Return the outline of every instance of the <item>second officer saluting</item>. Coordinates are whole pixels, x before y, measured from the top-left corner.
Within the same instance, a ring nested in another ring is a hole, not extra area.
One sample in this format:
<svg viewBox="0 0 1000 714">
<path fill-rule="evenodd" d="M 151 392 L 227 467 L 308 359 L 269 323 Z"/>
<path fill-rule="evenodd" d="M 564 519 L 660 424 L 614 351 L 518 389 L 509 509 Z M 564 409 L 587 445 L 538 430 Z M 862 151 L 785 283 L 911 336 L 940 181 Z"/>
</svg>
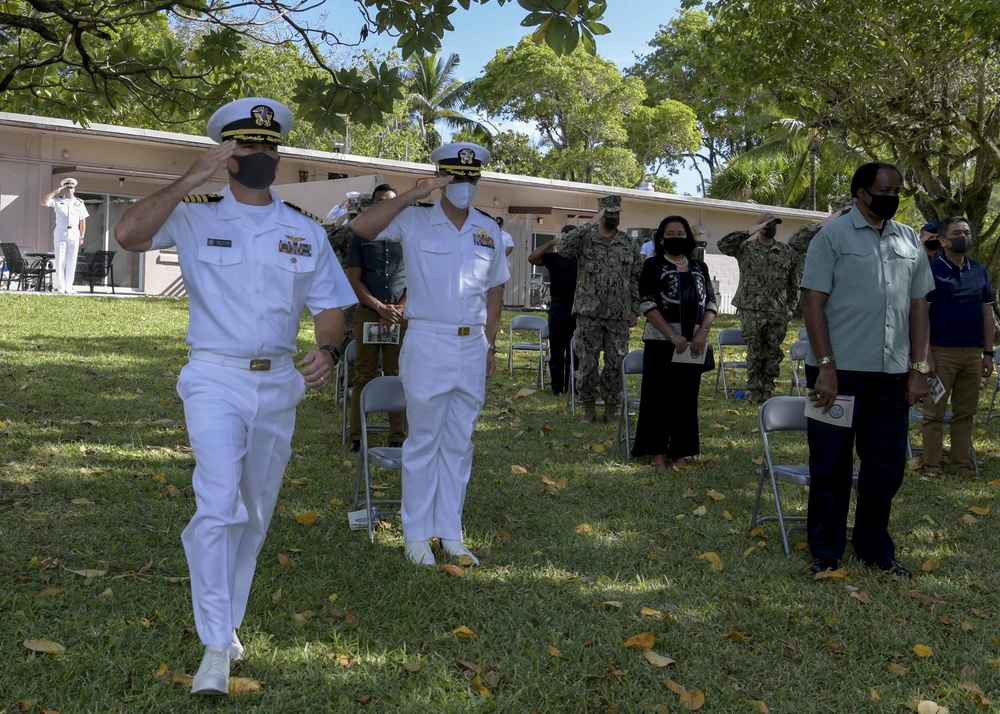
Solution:
<svg viewBox="0 0 1000 714">
<path fill-rule="evenodd" d="M 471 206 L 483 165 L 490 159 L 489 151 L 475 143 L 459 142 L 437 148 L 429 157 L 438 166 L 438 176 L 391 200 L 378 202 L 352 222 L 355 232 L 364 238 L 402 241 L 407 274 L 407 301 L 404 313 L 409 325 L 400 356 L 400 372 L 407 403 L 408 438 L 403 442 L 402 517 L 406 556 L 413 564 L 435 565 L 435 558 L 428 541 L 438 536 L 445 552 L 454 557 L 468 556 L 478 565 L 478 560 L 465 546 L 462 531 L 462 513 L 473 460 L 472 436 L 485 399 L 485 379 L 495 371 L 495 340 L 500 323 L 504 284 L 510 276 L 499 228 L 490 216 Z M 437 189 L 443 189 L 443 197 L 426 207 L 410 205 L 429 197 Z"/>
</svg>

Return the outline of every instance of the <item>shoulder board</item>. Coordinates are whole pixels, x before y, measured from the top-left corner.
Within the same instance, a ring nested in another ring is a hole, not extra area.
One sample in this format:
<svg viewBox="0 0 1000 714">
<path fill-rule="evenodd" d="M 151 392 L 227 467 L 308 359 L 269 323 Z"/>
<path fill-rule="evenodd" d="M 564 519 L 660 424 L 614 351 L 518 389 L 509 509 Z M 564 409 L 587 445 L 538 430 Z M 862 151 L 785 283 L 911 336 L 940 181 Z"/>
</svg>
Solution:
<svg viewBox="0 0 1000 714">
<path fill-rule="evenodd" d="M 293 209 L 314 220 L 318 223 L 322 224 L 323 220 L 319 216 L 308 211 L 298 206 L 287 201 L 283 201 L 284 205 L 288 206 L 288 207 Z"/>
<path fill-rule="evenodd" d="M 432 202 L 416 202 L 409 205 L 413 207 L 428 208 L 432 208 L 435 204 Z"/>
<path fill-rule="evenodd" d="M 208 203 L 219 202 L 224 198 L 219 194 L 188 194 L 183 199 L 183 203 Z"/>
<path fill-rule="evenodd" d="M 495 221 L 494 217 L 482 210 L 474 206 L 472 207 L 474 209 L 491 220 Z"/>
</svg>

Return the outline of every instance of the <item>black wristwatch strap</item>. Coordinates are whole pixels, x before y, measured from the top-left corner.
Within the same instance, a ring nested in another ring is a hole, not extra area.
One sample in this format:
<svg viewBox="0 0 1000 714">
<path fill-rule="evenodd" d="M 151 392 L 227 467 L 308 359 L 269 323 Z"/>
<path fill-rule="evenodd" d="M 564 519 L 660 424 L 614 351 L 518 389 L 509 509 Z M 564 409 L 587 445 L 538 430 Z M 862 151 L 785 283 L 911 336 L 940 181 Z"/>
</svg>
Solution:
<svg viewBox="0 0 1000 714">
<path fill-rule="evenodd" d="M 318 349 L 324 350 L 330 353 L 334 360 L 334 365 L 338 364 L 341 358 L 341 354 L 339 350 L 333 345 L 327 344 L 328 345 L 323 345 Z"/>
</svg>

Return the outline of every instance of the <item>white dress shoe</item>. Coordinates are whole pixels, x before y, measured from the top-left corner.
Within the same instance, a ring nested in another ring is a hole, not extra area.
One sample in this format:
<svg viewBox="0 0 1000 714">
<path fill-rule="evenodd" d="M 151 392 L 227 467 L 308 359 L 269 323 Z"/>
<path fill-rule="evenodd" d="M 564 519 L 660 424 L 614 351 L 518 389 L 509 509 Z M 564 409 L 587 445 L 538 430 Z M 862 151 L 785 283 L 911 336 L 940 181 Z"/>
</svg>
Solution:
<svg viewBox="0 0 1000 714">
<path fill-rule="evenodd" d="M 465 555 L 469 556 L 474 564 L 478 566 L 480 562 L 476 556 L 467 548 L 462 540 L 453 540 L 441 539 L 442 546 L 446 553 L 456 558 Z"/>
<path fill-rule="evenodd" d="M 408 559 L 413 563 L 417 565 L 434 566 L 437 564 L 428 541 L 415 541 L 413 542 L 406 542 L 404 551 Z"/>
<path fill-rule="evenodd" d="M 208 695 L 229 694 L 229 670 L 230 664 L 229 653 L 222 649 L 207 648 L 200 666 L 193 679 L 191 693 Z"/>
<path fill-rule="evenodd" d="M 232 634 L 232 638 L 229 652 L 230 662 L 238 662 L 242 661 L 244 654 L 244 647 L 238 637 L 236 629 L 234 627 Z"/>
</svg>

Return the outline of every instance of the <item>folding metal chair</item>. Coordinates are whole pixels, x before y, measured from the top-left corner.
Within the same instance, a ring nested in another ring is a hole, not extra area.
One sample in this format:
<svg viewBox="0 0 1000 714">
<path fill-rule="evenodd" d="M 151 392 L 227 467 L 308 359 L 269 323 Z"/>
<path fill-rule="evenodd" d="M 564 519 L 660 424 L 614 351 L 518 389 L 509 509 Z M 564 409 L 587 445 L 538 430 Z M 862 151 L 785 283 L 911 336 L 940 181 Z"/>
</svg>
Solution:
<svg viewBox="0 0 1000 714">
<path fill-rule="evenodd" d="M 629 375 L 641 375 L 643 370 L 643 363 L 644 349 L 631 350 L 623 359 L 622 366 L 622 379 L 623 399 L 622 408 L 619 415 L 618 434 L 618 445 L 625 444 L 627 458 L 631 458 L 631 447 L 635 437 L 634 431 L 631 427 L 631 418 L 637 415 L 640 402 L 640 396 L 630 396 L 628 381 Z"/>
<path fill-rule="evenodd" d="M 338 365 L 338 374 L 340 381 L 340 387 L 336 396 L 343 399 L 342 414 L 342 443 L 346 445 L 349 428 L 350 397 L 352 389 L 354 373 L 353 367 L 356 360 L 356 340 L 352 340 L 344 350 L 343 358 Z"/>
<path fill-rule="evenodd" d="M 371 467 L 402 470 L 402 447 L 373 447 L 369 445 L 369 430 L 375 431 L 368 426 L 368 414 L 382 412 L 406 412 L 406 401 L 401 379 L 397 376 L 379 376 L 367 383 L 361 391 L 360 399 L 361 441 L 356 478 L 354 502 L 353 508 L 357 510 L 363 501 L 367 516 L 368 534 L 371 541 L 374 540 L 374 526 L 378 521 L 380 515 L 400 515 L 401 499 L 372 498 Z M 364 484 L 364 493 L 362 501 L 362 480 Z"/>
<path fill-rule="evenodd" d="M 544 362 L 546 349 L 542 336 L 542 331 L 547 329 L 547 319 L 538 315 L 517 315 L 511 321 L 509 329 L 510 345 L 508 355 L 508 366 L 511 374 L 514 374 L 514 351 L 528 351 L 537 353 L 538 357 L 537 366 L 530 369 L 537 369 L 537 380 L 539 388 L 544 388 Z M 515 332 L 532 333 L 537 336 L 537 341 L 528 341 L 518 342 Z"/>
<path fill-rule="evenodd" d="M 917 424 L 922 428 L 924 420 L 924 414 L 922 409 L 909 409 L 909 422 Z M 910 434 L 908 431 L 907 438 L 907 446 L 909 459 L 923 454 L 923 447 L 914 447 Z M 978 475 L 980 471 L 975 446 L 975 439 L 973 438 L 971 446 L 971 452 L 970 457 L 976 474 Z M 943 424 L 950 425 L 953 419 L 953 412 L 947 410 L 943 419 Z M 947 449 L 943 449 L 943 454 L 949 456 L 951 452 Z M 975 425 L 975 418 L 973 418 L 973 425 Z"/>
<path fill-rule="evenodd" d="M 746 361 L 726 361 L 724 355 L 724 346 L 745 346 L 746 343 L 742 335 L 742 330 L 738 328 L 722 329 L 718 334 L 718 362 L 715 392 L 724 391 L 727 399 L 729 398 L 729 390 L 726 369 L 746 369 L 747 365 Z M 722 381 L 722 388 L 718 385 Z"/>
<path fill-rule="evenodd" d="M 570 380 L 568 392 L 567 401 L 571 408 L 571 413 L 574 417 L 578 403 L 576 391 L 576 387 L 579 374 L 578 364 L 576 360 L 576 337 L 575 334 L 571 337 L 569 358 L 570 366 Z M 603 405 L 603 401 L 598 401 L 594 403 L 599 406 Z"/>
<path fill-rule="evenodd" d="M 990 401 L 990 405 L 987 417 L 987 424 L 993 417 L 993 411 L 998 392 L 1000 389 L 1000 351 L 994 355 L 994 387 L 992 396 Z"/>
<path fill-rule="evenodd" d="M 547 320 L 545 326 L 542 328 L 540 337 L 542 341 L 544 350 L 543 363 L 542 380 L 541 387 L 544 389 L 551 384 L 549 364 L 551 359 L 551 348 L 548 323 Z"/>
<path fill-rule="evenodd" d="M 811 482 L 808 464 L 776 464 L 769 435 L 779 432 L 805 432 L 807 428 L 807 418 L 805 414 L 806 397 L 771 397 L 761 405 L 759 412 L 759 426 L 764 452 L 759 475 L 754 506 L 750 524 L 750 530 L 765 522 L 778 521 L 786 556 L 790 554 L 789 535 L 792 531 L 805 529 L 804 525 L 789 526 L 788 523 L 805 523 L 806 516 L 785 516 L 778 487 L 779 482 L 808 487 Z M 776 516 L 760 516 L 759 511 L 765 480 L 769 481 L 775 500 Z M 858 475 L 855 471 L 852 486 L 856 491 Z"/>
<path fill-rule="evenodd" d="M 790 346 L 789 353 L 791 372 L 791 380 L 789 394 L 790 396 L 794 390 L 797 396 L 802 396 L 802 391 L 807 385 L 804 368 L 805 361 L 809 348 L 808 342 L 801 341 L 797 341 Z"/>
<path fill-rule="evenodd" d="M 798 330 L 797 341 L 808 342 L 808 332 L 806 327 L 803 327 Z"/>
</svg>

